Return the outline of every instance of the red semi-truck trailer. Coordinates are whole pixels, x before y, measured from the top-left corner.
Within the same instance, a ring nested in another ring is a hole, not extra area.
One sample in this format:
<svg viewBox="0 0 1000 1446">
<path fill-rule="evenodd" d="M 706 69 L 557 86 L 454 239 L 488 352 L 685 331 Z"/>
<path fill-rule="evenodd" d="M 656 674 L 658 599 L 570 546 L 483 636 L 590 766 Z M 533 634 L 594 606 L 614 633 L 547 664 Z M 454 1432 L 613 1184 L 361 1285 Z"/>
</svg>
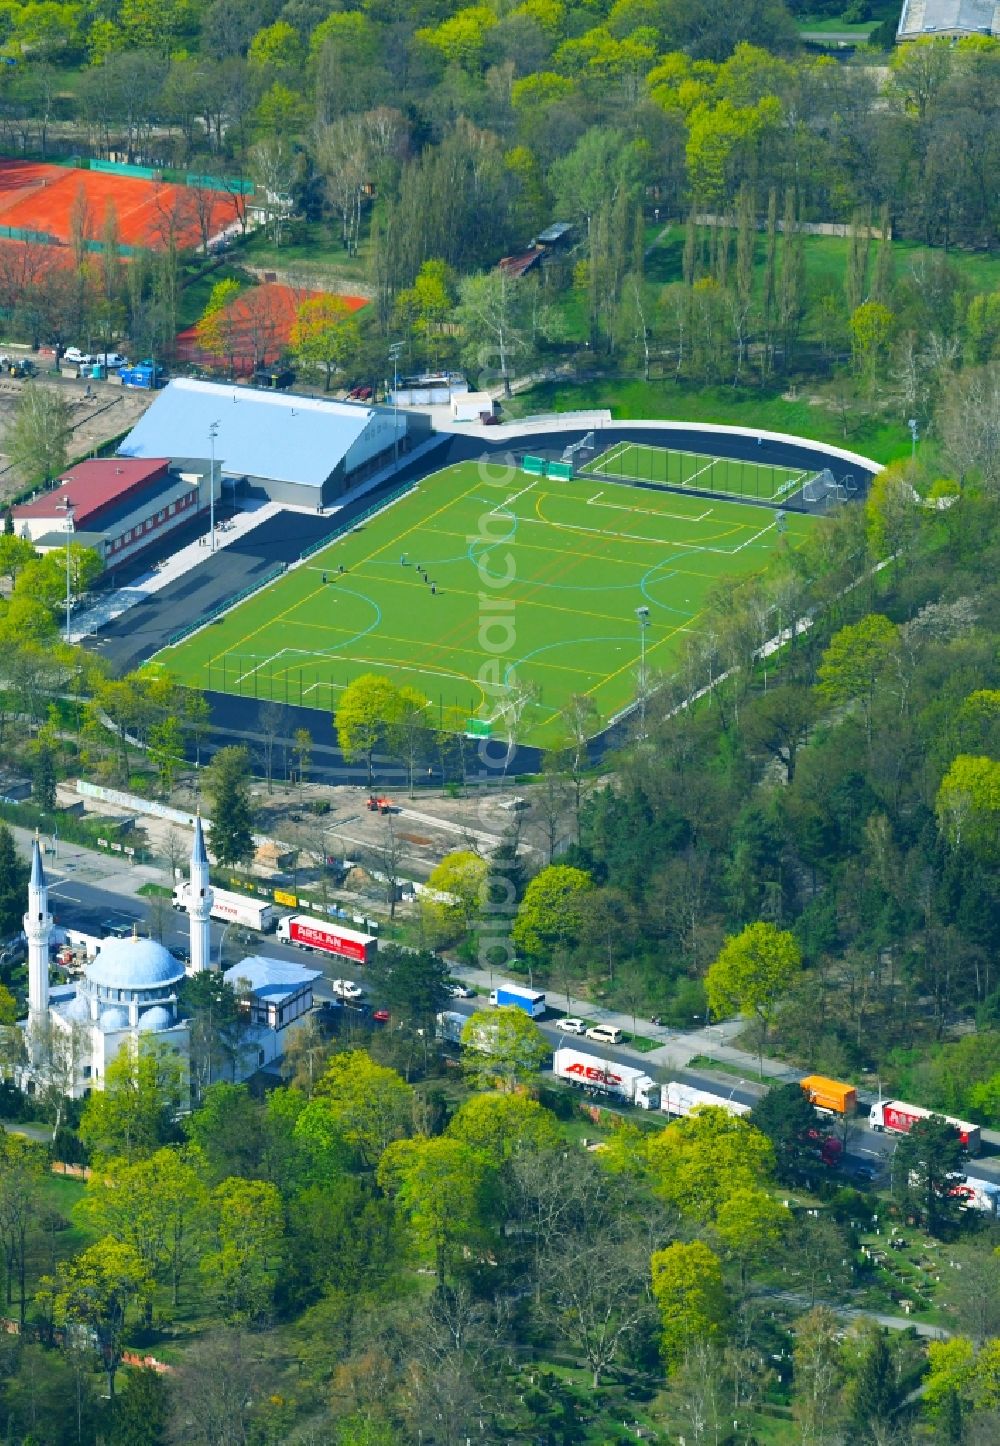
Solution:
<svg viewBox="0 0 1000 1446">
<path fill-rule="evenodd" d="M 376 955 L 378 944 L 377 937 L 344 928 L 326 921 L 302 915 L 284 917 L 278 925 L 278 937 L 299 947 L 364 964 L 372 963 Z"/>
<path fill-rule="evenodd" d="M 873 1130 L 907 1135 L 916 1122 L 936 1114 L 943 1118 L 959 1132 L 962 1143 L 971 1155 L 977 1153 L 981 1145 L 980 1126 L 899 1100 L 873 1102 L 868 1122 Z"/>
</svg>

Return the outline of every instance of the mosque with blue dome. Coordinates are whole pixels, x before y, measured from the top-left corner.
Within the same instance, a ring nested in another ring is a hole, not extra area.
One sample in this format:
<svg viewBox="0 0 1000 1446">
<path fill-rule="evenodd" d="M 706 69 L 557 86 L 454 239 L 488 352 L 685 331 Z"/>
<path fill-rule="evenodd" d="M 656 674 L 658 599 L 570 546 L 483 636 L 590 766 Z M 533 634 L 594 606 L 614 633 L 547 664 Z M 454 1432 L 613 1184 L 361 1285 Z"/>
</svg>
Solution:
<svg viewBox="0 0 1000 1446">
<path fill-rule="evenodd" d="M 69 1064 L 70 1094 L 78 1098 L 102 1087 L 108 1066 L 122 1049 L 134 1050 L 145 1042 L 172 1049 L 187 1068 L 190 1055 L 190 1027 L 179 1006 L 179 988 L 187 972 L 196 973 L 210 967 L 210 915 L 212 900 L 207 853 L 200 818 L 196 820 L 187 907 L 191 927 L 190 964 L 188 970 L 164 945 L 144 936 L 104 939 L 97 956 L 86 965 L 82 978 L 70 984 L 49 985 L 49 956 L 54 923 L 48 907 L 48 887 L 37 839 L 33 844 L 25 929 L 28 945 L 29 1001 L 28 1028 L 29 1061 L 36 1063 L 38 1049 L 58 1047 Z M 319 973 L 282 961 L 255 958 L 227 972 L 229 982 L 247 979 L 250 1026 L 245 1066 L 235 1074 L 238 1079 L 281 1056 L 289 1029 L 301 1024 L 312 1007 L 312 985 Z M 272 1028 L 261 1015 L 257 993 L 270 996 Z"/>
</svg>

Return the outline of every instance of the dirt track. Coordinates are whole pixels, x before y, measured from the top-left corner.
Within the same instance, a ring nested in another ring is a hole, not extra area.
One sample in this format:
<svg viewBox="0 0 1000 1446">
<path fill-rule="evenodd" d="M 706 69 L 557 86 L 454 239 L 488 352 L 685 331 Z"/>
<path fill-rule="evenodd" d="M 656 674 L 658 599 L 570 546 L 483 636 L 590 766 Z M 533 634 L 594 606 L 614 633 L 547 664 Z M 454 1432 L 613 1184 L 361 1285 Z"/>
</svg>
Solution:
<svg viewBox="0 0 1000 1446">
<path fill-rule="evenodd" d="M 71 461 L 90 455 L 105 442 L 131 428 L 151 403 L 154 393 L 123 389 L 120 385 L 103 382 L 71 381 L 45 374 L 52 363 L 51 353 L 28 353 L 19 348 L 13 355 L 30 357 L 39 370 L 39 382 L 59 389 L 71 407 L 73 428 L 69 451 Z M 0 503 L 5 502 L 24 488 L 25 480 L 10 463 L 4 449 L 5 436 L 14 419 L 23 381 L 0 376 Z M 88 386 L 92 396 L 87 397 Z"/>
</svg>

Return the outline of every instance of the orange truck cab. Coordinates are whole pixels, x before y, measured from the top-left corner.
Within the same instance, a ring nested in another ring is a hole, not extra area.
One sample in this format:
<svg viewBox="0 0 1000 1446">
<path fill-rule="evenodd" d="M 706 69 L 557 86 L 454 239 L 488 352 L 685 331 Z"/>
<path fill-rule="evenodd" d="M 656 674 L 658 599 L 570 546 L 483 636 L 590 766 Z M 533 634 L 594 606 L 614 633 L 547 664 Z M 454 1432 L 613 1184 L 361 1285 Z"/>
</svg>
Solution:
<svg viewBox="0 0 1000 1446">
<path fill-rule="evenodd" d="M 800 1084 L 817 1110 L 826 1114 L 853 1115 L 857 1109 L 857 1091 L 854 1086 L 821 1076 L 809 1076 L 800 1080 Z"/>
</svg>

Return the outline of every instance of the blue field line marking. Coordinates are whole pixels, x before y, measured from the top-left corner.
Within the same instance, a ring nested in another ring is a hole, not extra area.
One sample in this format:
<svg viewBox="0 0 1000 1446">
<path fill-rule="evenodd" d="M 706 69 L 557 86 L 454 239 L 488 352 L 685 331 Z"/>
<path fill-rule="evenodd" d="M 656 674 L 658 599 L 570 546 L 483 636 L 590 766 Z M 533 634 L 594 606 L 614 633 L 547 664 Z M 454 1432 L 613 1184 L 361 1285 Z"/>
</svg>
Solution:
<svg viewBox="0 0 1000 1446">
<path fill-rule="evenodd" d="M 656 608 L 690 619 L 697 616 L 699 612 L 688 612 L 682 609 L 674 607 L 657 599 L 648 589 L 647 585 L 656 573 L 661 573 L 663 569 L 670 567 L 687 557 L 697 555 L 702 549 L 694 548 L 675 555 L 656 564 L 647 571 L 640 580 L 639 589 L 643 597 L 647 599 Z M 677 573 L 663 573 L 663 581 L 675 577 Z"/>
<path fill-rule="evenodd" d="M 286 647 L 276 656 L 280 656 L 284 653 L 295 653 L 305 658 L 313 657 L 324 658 L 334 657 L 344 649 L 351 647 L 380 626 L 383 616 L 381 608 L 372 598 L 355 590 L 346 588 L 338 588 L 337 592 L 346 593 L 369 605 L 375 610 L 376 616 L 373 622 L 351 637 L 331 647 L 311 649 Z"/>
</svg>

